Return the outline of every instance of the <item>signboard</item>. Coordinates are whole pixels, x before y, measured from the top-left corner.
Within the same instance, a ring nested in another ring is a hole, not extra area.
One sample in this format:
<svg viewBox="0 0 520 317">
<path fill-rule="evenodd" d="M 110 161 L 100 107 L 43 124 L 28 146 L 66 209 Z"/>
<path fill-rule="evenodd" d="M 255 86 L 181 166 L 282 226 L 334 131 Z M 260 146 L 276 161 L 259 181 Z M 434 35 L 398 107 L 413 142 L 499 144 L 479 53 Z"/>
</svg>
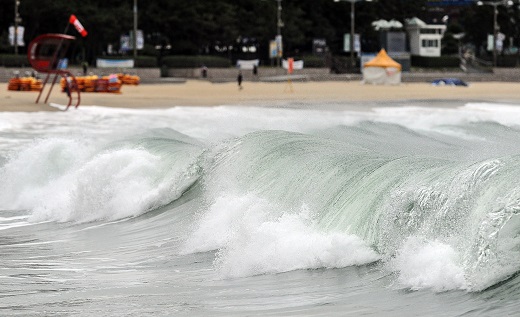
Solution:
<svg viewBox="0 0 520 317">
<path fill-rule="evenodd" d="M 277 49 L 277 57 L 281 58 L 283 55 L 283 46 L 282 37 L 281 35 L 277 35 L 275 38 L 276 45 Z"/>
<path fill-rule="evenodd" d="M 359 34 L 355 34 L 354 37 L 354 51 L 360 53 L 361 51 L 360 39 L 360 35 Z M 343 51 L 346 52 L 350 52 L 350 34 L 348 33 L 346 34 L 344 34 L 344 46 Z"/>
<path fill-rule="evenodd" d="M 313 39 L 313 54 L 316 55 L 320 55 L 324 54 L 327 50 L 327 46 L 326 39 L 320 39 L 317 38 Z"/>
<path fill-rule="evenodd" d="M 277 46 L 276 41 L 272 40 L 271 40 L 269 44 L 269 54 L 270 58 L 276 58 L 278 55 Z"/>
<path fill-rule="evenodd" d="M 503 43 L 506 38 L 504 34 L 499 32 L 497 35 L 496 41 L 495 43 L 495 47 L 498 52 L 502 52 L 503 48 Z M 488 34 L 487 41 L 487 50 L 489 51 L 493 51 L 493 43 L 494 35 L 492 34 Z"/>
<path fill-rule="evenodd" d="M 18 26 L 17 29 L 17 45 L 20 46 L 24 46 L 25 44 L 23 39 L 24 35 L 24 27 L 22 26 Z M 14 46 L 15 31 L 15 27 L 14 26 L 12 26 L 8 28 L 9 33 L 8 38 L 10 46 Z"/>
<path fill-rule="evenodd" d="M 144 35 L 142 30 L 137 30 L 137 37 L 136 42 L 137 50 L 142 50 L 144 47 Z M 130 49 L 133 49 L 134 42 L 133 37 L 134 32 L 132 31 L 131 30 L 129 34 L 130 40 Z"/>
<path fill-rule="evenodd" d="M 97 59 L 96 62 L 96 66 L 99 68 L 133 68 L 134 66 L 134 60 L 132 59 L 121 60 L 101 59 Z"/>
<path fill-rule="evenodd" d="M 503 44 L 506 37 L 504 34 L 499 32 L 497 35 L 496 44 L 496 48 L 498 52 L 502 53 L 503 49 Z"/>
<path fill-rule="evenodd" d="M 236 64 L 239 69 L 248 70 L 253 70 L 255 66 L 258 67 L 260 62 L 259 59 L 254 59 L 256 60 L 237 60 L 237 62 Z"/>
<path fill-rule="evenodd" d="M 120 47 L 121 51 L 125 52 L 131 50 L 132 46 L 130 43 L 130 36 L 126 35 L 121 35 L 120 40 Z"/>
</svg>

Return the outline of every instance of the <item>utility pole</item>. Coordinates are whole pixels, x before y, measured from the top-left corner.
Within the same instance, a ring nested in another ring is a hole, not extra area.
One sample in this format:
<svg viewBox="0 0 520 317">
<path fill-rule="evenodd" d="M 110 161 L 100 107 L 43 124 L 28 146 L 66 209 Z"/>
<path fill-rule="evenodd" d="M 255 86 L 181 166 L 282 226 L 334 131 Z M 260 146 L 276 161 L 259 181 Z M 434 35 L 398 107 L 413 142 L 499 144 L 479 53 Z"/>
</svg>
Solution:
<svg viewBox="0 0 520 317">
<path fill-rule="evenodd" d="M 355 38 L 355 3 L 358 1 L 350 1 L 351 5 L 351 19 L 350 40 L 350 59 L 352 70 L 354 70 L 356 65 L 356 62 L 354 58 L 354 54 L 355 44 L 354 46 Z"/>
<path fill-rule="evenodd" d="M 277 42 L 278 48 L 278 58 L 277 56 L 278 61 L 277 61 L 279 68 L 281 65 L 281 61 L 283 49 L 282 40 L 281 28 L 284 26 L 283 22 L 281 18 L 282 10 L 281 0 L 275 0 L 278 2 L 277 13 L 277 39 L 279 39 L 279 42 Z"/>
<path fill-rule="evenodd" d="M 364 0 L 334 0 L 334 2 L 336 2 L 345 1 L 350 2 L 350 46 L 350 65 L 352 72 L 356 67 L 356 61 L 354 58 L 354 42 L 355 32 L 356 6 L 356 2 L 362 1 Z M 373 1 L 371 0 L 366 0 L 369 1 Z"/>
<path fill-rule="evenodd" d="M 138 25 L 137 27 L 138 20 L 137 15 L 138 17 L 138 13 L 137 0 L 134 0 L 133 9 L 134 24 L 133 37 L 133 54 L 135 59 L 137 56 L 137 31 Z"/>
<path fill-rule="evenodd" d="M 21 21 L 21 19 L 19 15 L 19 10 L 20 0 L 15 0 L 14 23 L 14 49 L 15 55 L 18 55 L 18 28 L 19 24 Z"/>
<path fill-rule="evenodd" d="M 493 66 L 496 67 L 497 65 L 497 49 L 496 45 L 499 27 L 497 21 L 498 10 L 497 6 L 500 4 L 496 2 L 492 4 L 493 8 L 493 13 L 494 17 L 493 24 Z"/>
<path fill-rule="evenodd" d="M 498 10 L 498 6 L 502 5 L 504 6 L 508 6 L 513 5 L 513 1 L 509 0 L 509 1 L 502 0 L 500 1 L 492 1 L 494 2 L 488 1 L 489 2 L 479 1 L 478 0 L 477 5 L 481 6 L 484 5 L 488 5 L 493 7 L 493 41 L 492 46 L 493 60 L 493 67 L 497 67 L 497 48 L 496 44 L 498 35 L 499 27 L 497 20 Z"/>
<path fill-rule="evenodd" d="M 334 2 L 346 1 L 351 3 L 350 14 L 350 23 L 351 21 L 350 28 L 350 49 L 349 47 L 350 53 L 350 61 L 351 65 L 350 66 L 352 71 L 354 70 L 356 65 L 356 61 L 354 57 L 354 51 L 355 47 L 354 43 L 355 37 L 355 3 L 358 2 L 363 1 L 367 1 L 369 2 L 373 0 L 334 0 Z"/>
</svg>

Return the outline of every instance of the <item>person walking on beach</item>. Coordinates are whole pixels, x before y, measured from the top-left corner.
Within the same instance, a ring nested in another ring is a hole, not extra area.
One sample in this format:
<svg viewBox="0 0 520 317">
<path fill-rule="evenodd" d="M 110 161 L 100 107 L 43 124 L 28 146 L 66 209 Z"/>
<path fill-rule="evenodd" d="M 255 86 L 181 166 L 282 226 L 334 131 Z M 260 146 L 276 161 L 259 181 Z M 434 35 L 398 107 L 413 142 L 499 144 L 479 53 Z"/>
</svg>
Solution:
<svg viewBox="0 0 520 317">
<path fill-rule="evenodd" d="M 243 77 L 241 72 L 240 70 L 237 77 L 237 81 L 239 89 L 241 90 L 243 89 L 242 84 Z"/>
<path fill-rule="evenodd" d="M 83 75 L 86 76 L 87 74 L 88 67 L 88 63 L 86 61 L 82 63 Z"/>
</svg>

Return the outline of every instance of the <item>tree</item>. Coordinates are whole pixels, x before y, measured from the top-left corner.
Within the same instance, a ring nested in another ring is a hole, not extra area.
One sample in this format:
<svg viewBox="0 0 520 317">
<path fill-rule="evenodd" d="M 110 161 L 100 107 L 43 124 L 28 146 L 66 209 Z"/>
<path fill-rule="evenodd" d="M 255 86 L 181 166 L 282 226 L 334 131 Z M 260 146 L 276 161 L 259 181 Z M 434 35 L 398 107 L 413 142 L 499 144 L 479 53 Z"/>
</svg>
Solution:
<svg viewBox="0 0 520 317">
<path fill-rule="evenodd" d="M 215 47 L 237 48 L 237 42 L 247 39 L 256 43 L 260 51 L 256 55 L 267 58 L 269 40 L 274 39 L 277 31 L 277 0 L 156 0 L 150 1 L 138 0 L 138 27 L 144 31 L 147 49 L 141 53 L 154 54 L 155 45 L 170 44 L 170 54 L 228 54 L 231 58 L 230 51 L 217 51 Z M 118 50 L 121 35 L 129 33 L 133 28 L 133 0 L 85 0 L 81 1 L 59 0 L 47 1 L 41 6 L 41 0 L 22 0 L 19 11 L 26 29 L 25 36 L 26 44 L 39 34 L 65 31 L 70 14 L 76 14 L 90 34 L 85 38 L 78 38 L 71 49 L 71 59 L 85 58 L 89 60 L 106 53 L 109 44 Z M 325 38 L 332 52 L 338 53 L 342 50 L 343 35 L 350 32 L 350 3 L 345 1 L 337 3 L 332 0 L 282 0 L 282 7 L 284 50 L 287 54 L 294 55 L 311 51 L 313 38 Z M 416 16 L 423 19 L 429 16 L 427 0 L 397 0 L 389 1 L 356 2 L 356 32 L 362 34 L 363 49 L 373 51 L 378 49 L 378 33 L 371 27 L 371 22 L 380 19 L 396 19 L 402 22 Z M 487 34 L 492 30 L 492 14 L 489 6 L 480 7 L 473 5 L 461 10 L 461 22 L 468 39 L 478 47 L 485 43 Z M 499 7 L 499 22 L 502 32 L 509 36 L 513 36 L 517 45 L 520 40 L 518 23 L 520 16 L 517 7 Z M 14 1 L 7 1 L 0 11 L 0 49 L 8 50 L 13 48 L 5 47 L 7 27 L 13 24 Z M 75 34 L 73 29 L 69 28 L 69 34 Z"/>
</svg>

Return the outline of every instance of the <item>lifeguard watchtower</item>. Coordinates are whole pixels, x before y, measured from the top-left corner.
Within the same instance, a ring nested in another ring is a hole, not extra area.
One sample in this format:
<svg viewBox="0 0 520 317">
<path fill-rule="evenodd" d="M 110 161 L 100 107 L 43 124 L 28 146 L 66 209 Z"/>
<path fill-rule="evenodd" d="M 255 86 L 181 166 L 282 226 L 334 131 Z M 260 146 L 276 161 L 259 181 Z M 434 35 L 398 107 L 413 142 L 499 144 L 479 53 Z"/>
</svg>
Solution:
<svg viewBox="0 0 520 317">
<path fill-rule="evenodd" d="M 80 92 L 77 85 L 76 78 L 67 70 L 65 55 L 72 41 L 76 38 L 65 34 L 44 34 L 37 37 L 29 44 L 28 51 L 28 59 L 31 65 L 36 71 L 46 74 L 42 88 L 35 102 L 38 103 L 48 81 L 51 76 L 54 75 L 51 86 L 48 91 L 45 101 L 46 103 L 55 84 L 59 76 L 63 77 L 66 83 L 65 90 L 69 99 L 66 109 L 73 105 L 77 108 L 80 103 Z"/>
</svg>

